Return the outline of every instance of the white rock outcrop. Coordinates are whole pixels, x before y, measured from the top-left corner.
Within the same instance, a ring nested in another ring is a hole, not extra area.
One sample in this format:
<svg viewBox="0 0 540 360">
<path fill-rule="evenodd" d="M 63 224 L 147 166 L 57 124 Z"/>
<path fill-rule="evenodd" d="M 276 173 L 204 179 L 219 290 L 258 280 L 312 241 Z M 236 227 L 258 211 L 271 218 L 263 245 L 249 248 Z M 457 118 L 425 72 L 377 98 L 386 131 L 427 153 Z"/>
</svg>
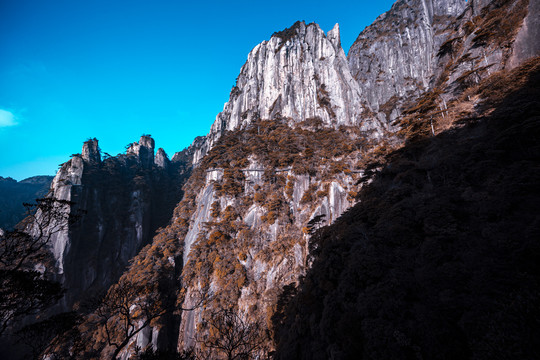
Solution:
<svg viewBox="0 0 540 360">
<path fill-rule="evenodd" d="M 337 24 L 326 35 L 317 24 L 307 24 L 298 21 L 290 28 L 274 34 L 269 41 L 265 41 L 258 45 L 249 53 L 247 61 L 242 67 L 235 86 L 231 91 L 229 101 L 225 104 L 222 112 L 218 114 L 204 143 L 199 149 L 194 158 L 194 163 L 198 163 L 225 131 L 239 129 L 258 119 L 269 119 L 282 118 L 292 124 L 312 118 L 320 118 L 325 126 L 356 125 L 367 131 L 372 131 L 379 135 L 385 128 L 378 122 L 364 120 L 367 111 L 362 90 L 351 74 L 346 55 L 341 47 L 339 25 Z"/>
</svg>

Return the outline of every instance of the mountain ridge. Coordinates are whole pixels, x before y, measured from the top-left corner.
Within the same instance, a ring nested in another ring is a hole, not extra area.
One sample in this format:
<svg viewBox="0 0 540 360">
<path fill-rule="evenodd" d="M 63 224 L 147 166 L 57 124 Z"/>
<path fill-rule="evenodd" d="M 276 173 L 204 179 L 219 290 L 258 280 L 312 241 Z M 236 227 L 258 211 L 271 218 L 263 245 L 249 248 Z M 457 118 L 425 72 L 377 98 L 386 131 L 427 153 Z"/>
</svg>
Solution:
<svg viewBox="0 0 540 360">
<path fill-rule="evenodd" d="M 164 151 L 154 155 L 154 140 L 146 136 L 130 145 L 126 154 L 105 161 L 132 165 L 135 172 L 128 182 L 143 192 L 152 184 L 153 176 L 176 166 L 177 172 L 168 186 L 182 187 L 181 199 L 152 240 L 148 237 L 136 246 L 112 245 L 114 255 L 126 251 L 121 264 L 128 267 L 125 272 L 116 271 L 118 283 L 147 287 L 144 296 L 131 299 L 133 306 L 140 306 L 141 301 L 164 304 L 166 311 L 130 338 L 122 349 L 112 344 L 107 328 L 111 322 L 96 322 L 96 313 L 87 314 L 76 328 L 81 337 L 76 356 L 102 358 L 117 352 L 122 359 L 133 356 L 135 347 L 174 351 L 193 348 L 202 356 L 210 356 L 208 345 L 220 339 L 212 328 L 218 310 L 229 310 L 248 323 L 267 329 L 274 338 L 266 337 L 252 356 L 262 356 L 272 352 L 282 333 L 273 316 L 284 310 L 283 294 L 298 288 L 315 260 L 312 256 L 318 235 L 313 231 L 335 220 L 362 197 L 363 188 L 374 181 L 380 171 L 398 171 L 396 183 L 411 176 L 405 165 L 393 170 L 384 166 L 390 155 L 418 141 L 441 137 L 448 131 L 459 129 L 462 121 L 473 121 L 484 98 L 495 100 L 506 91 L 497 81 L 510 68 L 535 52 L 527 49 L 537 21 L 526 21 L 534 26 L 524 30 L 523 21 L 538 2 L 518 0 L 471 1 L 446 0 L 431 1 L 401 0 L 377 19 L 374 26 L 361 32 L 347 58 L 341 47 L 338 24 L 325 35 L 318 25 L 298 22 L 258 45 L 250 52 L 227 102 L 206 136 L 197 138 L 190 147 L 175 155 L 170 163 Z M 55 195 L 68 200 L 80 184 L 89 194 L 82 196 L 92 198 L 92 191 L 103 192 L 102 187 L 81 181 L 83 172 L 93 168 L 97 179 L 103 166 L 96 141 L 90 140 L 82 153 L 61 169 L 55 183 L 63 191 Z M 129 234 L 118 236 L 128 242 L 138 238 L 141 220 L 127 226 Z M 141 197 L 128 196 L 129 209 L 147 207 L 147 201 Z M 68 351 L 74 343 L 55 344 L 54 351 Z M 111 314 L 115 326 L 121 326 L 122 314 Z M 404 45 L 402 33 L 410 33 L 411 45 Z M 66 239 L 55 242 L 60 247 L 73 245 Z M 374 71 L 361 71 L 367 60 Z M 279 348 L 281 358 L 295 358 Z M 514 56 L 514 46 L 521 47 L 520 56 Z M 85 232 L 87 237 L 96 233 L 93 228 Z M 330 283 L 322 283 L 324 290 L 332 287 Z M 334 266 L 327 266 L 325 270 L 332 274 Z M 339 359 L 340 353 L 326 349 Z M 416 53 L 423 60 L 414 63 Z M 305 322 L 292 325 L 302 329 Z M 376 50 L 389 43 L 387 50 Z M 387 32 L 375 30 L 387 26 Z M 384 201 L 392 199 L 391 191 Z"/>
<path fill-rule="evenodd" d="M 360 126 L 365 131 L 372 131 L 378 135 L 384 130 L 378 123 L 361 122 L 361 115 L 365 110 L 360 104 L 362 95 L 356 82 L 352 79 L 344 52 L 340 43 L 339 26 L 337 25 L 326 35 L 317 24 L 298 21 L 290 28 L 274 33 L 270 39 L 259 44 L 249 53 L 247 61 L 242 67 L 236 83 L 222 112 L 218 114 L 203 145 L 193 159 L 197 164 L 223 132 L 240 128 L 257 119 L 267 119 L 278 116 L 293 124 L 309 118 L 319 118 L 328 126 L 350 125 L 354 124 Z"/>
</svg>

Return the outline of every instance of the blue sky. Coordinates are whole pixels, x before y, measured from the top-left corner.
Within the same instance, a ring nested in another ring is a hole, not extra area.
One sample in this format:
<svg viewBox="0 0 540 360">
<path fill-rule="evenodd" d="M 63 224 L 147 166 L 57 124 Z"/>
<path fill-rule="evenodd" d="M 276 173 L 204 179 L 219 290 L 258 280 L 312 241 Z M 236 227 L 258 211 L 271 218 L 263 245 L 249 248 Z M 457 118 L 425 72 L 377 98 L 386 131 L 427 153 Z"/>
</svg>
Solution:
<svg viewBox="0 0 540 360">
<path fill-rule="evenodd" d="M 101 150 L 115 155 L 123 151 L 127 144 L 138 140 L 141 134 L 148 133 L 154 137 L 157 147 L 163 147 L 170 156 L 189 145 L 196 136 L 205 135 L 228 98 L 230 90 L 250 50 L 259 43 L 270 38 L 272 33 L 290 26 L 297 20 L 318 23 L 324 31 L 330 30 L 336 22 L 340 24 L 343 47 L 346 52 L 361 31 L 379 15 L 390 9 L 393 1 L 279 1 L 265 2 L 243 1 L 217 1 L 195 2 L 152 0 L 107 1 L 97 0 L 0 0 L 0 176 L 10 176 L 18 180 L 34 175 L 55 174 L 59 164 L 68 160 L 71 154 L 80 152 L 84 140 L 93 137 L 99 138 Z"/>
</svg>

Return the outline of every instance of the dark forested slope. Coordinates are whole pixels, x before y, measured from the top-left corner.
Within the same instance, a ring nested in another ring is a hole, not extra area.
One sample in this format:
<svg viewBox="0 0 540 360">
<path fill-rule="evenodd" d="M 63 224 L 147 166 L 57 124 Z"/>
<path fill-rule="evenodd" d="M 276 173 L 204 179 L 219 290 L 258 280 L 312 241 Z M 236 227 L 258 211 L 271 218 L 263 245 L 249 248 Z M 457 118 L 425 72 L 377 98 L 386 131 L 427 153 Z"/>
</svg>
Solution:
<svg viewBox="0 0 540 360">
<path fill-rule="evenodd" d="M 461 124 L 439 135 L 413 141 L 389 156 L 383 168 L 360 194 L 360 202 L 329 227 L 312 237 L 311 254 L 314 259 L 313 266 L 296 290 L 290 285 L 282 294 L 274 320 L 276 328 L 277 359 L 530 359 L 540 357 L 540 285 L 540 193 L 538 185 L 540 181 L 540 59 L 536 58 L 511 72 L 492 76 L 463 96 L 479 96 L 483 99 L 462 117 Z"/>
</svg>

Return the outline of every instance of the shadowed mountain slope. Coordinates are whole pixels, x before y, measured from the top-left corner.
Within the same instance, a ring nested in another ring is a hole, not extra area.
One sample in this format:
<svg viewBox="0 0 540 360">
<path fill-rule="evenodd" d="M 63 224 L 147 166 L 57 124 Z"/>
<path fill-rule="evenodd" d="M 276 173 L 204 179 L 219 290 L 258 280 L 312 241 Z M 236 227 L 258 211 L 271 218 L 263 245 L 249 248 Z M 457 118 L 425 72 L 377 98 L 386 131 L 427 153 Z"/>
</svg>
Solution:
<svg viewBox="0 0 540 360">
<path fill-rule="evenodd" d="M 410 142 L 403 148 L 389 155 L 384 167 L 360 193 L 360 203 L 349 210 L 334 224 L 323 229 L 312 238 L 310 255 L 315 259 L 312 267 L 297 289 L 290 285 L 282 294 L 274 320 L 277 330 L 277 359 L 468 359 L 537 358 L 540 353 L 537 339 L 540 334 L 540 269 L 538 261 L 540 257 L 540 145 L 540 57 L 511 72 L 491 77 L 474 89 L 483 99 L 474 111 L 463 117 L 460 125 L 437 136 Z"/>
</svg>

